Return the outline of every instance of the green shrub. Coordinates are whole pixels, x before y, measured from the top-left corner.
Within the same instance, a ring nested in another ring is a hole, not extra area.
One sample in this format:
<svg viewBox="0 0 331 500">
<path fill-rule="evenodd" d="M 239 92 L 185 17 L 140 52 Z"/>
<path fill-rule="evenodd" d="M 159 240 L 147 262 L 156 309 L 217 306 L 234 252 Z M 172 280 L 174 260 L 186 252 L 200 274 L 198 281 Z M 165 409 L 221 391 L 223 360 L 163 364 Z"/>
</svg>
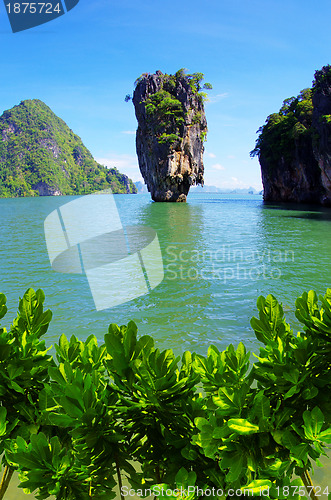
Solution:
<svg viewBox="0 0 331 500">
<path fill-rule="evenodd" d="M 253 365 L 250 361 L 250 354 L 241 342 L 236 349 L 231 343 L 223 352 L 210 345 L 206 356 L 188 352 L 177 357 L 170 348 L 160 352 L 149 335 L 138 338 L 136 325 L 132 322 L 125 326 L 110 325 L 104 344 L 100 346 L 92 334 L 84 343 L 73 336 L 69 340 L 63 334 L 55 347 L 57 362 L 49 355 L 40 337 L 46 333 L 52 313 L 43 311 L 44 293 L 29 289 L 20 301 L 19 312 L 8 333 L 3 327 L 0 332 L 1 357 L 0 362 L 0 444 L 5 453 L 2 460 L 6 468 L 0 491 L 2 499 L 13 471 L 19 470 L 22 488 L 27 492 L 37 491 L 41 500 L 53 495 L 58 499 L 108 499 L 114 497 L 115 475 L 124 499 L 122 480 L 124 474 L 134 490 L 152 489 L 157 498 L 179 498 L 162 493 L 162 489 L 191 488 L 185 500 L 200 498 L 205 490 L 215 489 L 214 498 L 225 499 L 227 490 L 249 491 L 254 495 L 271 499 L 306 498 L 302 486 L 306 486 L 311 498 L 316 498 L 309 474 L 314 460 L 317 464 L 331 441 L 330 393 L 331 385 L 331 289 L 318 301 L 315 292 L 304 293 L 296 302 L 296 315 L 304 330 L 295 335 L 286 321 L 281 304 L 271 295 L 257 299 L 259 318 L 252 318 L 251 325 L 262 346 Z M 0 294 L 0 319 L 6 314 L 6 298 Z"/>
</svg>

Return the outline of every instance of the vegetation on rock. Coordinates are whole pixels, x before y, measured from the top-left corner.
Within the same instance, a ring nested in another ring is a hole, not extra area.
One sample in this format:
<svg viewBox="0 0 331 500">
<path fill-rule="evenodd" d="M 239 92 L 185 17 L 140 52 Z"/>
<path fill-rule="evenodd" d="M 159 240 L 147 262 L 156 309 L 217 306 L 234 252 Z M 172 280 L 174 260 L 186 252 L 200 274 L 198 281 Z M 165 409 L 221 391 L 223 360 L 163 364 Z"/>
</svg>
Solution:
<svg viewBox="0 0 331 500">
<path fill-rule="evenodd" d="M 187 74 L 185 69 L 180 69 L 173 75 L 163 74 L 161 80 L 161 89 L 148 97 L 145 102 L 147 120 L 154 128 L 159 144 L 165 144 L 171 147 L 177 144 L 177 150 L 180 145 L 185 123 L 193 108 L 186 108 L 178 97 L 178 83 L 181 79 L 185 79 L 188 83 L 193 93 L 202 102 L 207 98 L 207 94 L 201 89 L 212 89 L 211 83 L 202 83 L 204 76 L 202 73 Z M 192 124 L 196 124 L 201 123 L 202 115 L 200 111 L 194 110 L 194 115 L 192 119 Z M 147 74 L 145 73 L 135 81 L 135 86 L 137 86 Z M 206 140 L 206 132 L 200 132 L 205 134 L 202 141 Z"/>
<path fill-rule="evenodd" d="M 331 206 L 331 106 L 331 65 L 323 67 L 320 71 L 316 71 L 312 87 L 305 89 L 297 96 L 285 100 L 279 112 L 271 114 L 267 119 L 265 125 L 259 128 L 255 149 L 251 152 L 251 156 L 258 156 L 261 167 L 262 179 L 264 190 L 264 200 L 269 201 L 287 201 L 313 203 Z"/>
<path fill-rule="evenodd" d="M 111 188 L 114 193 L 135 193 L 136 189 L 132 181 L 126 176 L 118 172 L 116 168 L 109 169 L 97 163 L 77 135 L 39 99 L 22 101 L 18 106 L 4 112 L 0 118 L 0 197 L 7 197 L 30 196 L 60 194 L 64 195 L 81 194 L 87 194 L 101 189 Z"/>
<path fill-rule="evenodd" d="M 313 90 L 308 88 L 301 91 L 298 96 L 285 99 L 278 113 L 274 113 L 268 116 L 265 125 L 258 130 L 259 135 L 254 149 L 251 153 L 251 157 L 262 155 L 266 158 L 272 169 L 272 165 L 277 166 L 281 157 L 285 158 L 288 162 L 295 158 L 295 142 L 299 137 L 303 135 L 308 138 L 312 136 L 313 132 L 312 125 L 312 117 L 313 109 L 312 96 Z"/>
<path fill-rule="evenodd" d="M 257 299 L 259 318 L 252 318 L 251 325 L 257 338 L 262 344 L 256 363 L 250 364 L 250 354 L 241 342 L 235 350 L 233 344 L 221 352 L 211 345 L 206 356 L 188 352 L 177 358 L 170 348 L 160 352 L 149 335 L 138 338 L 136 325 L 132 322 L 125 326 L 110 325 L 102 346 L 92 334 L 84 343 L 72 335 L 69 341 L 63 334 L 56 348 L 57 362 L 50 356 L 41 337 L 46 333 L 52 314 L 43 309 L 44 293 L 29 289 L 20 301 L 18 314 L 9 331 L 0 328 L 0 450 L 5 471 L 0 488 L 0 499 L 3 498 L 14 469 L 20 472 L 21 487 L 27 492 L 37 491 L 37 498 L 45 499 L 53 495 L 59 500 L 115 498 L 115 476 L 123 499 L 129 488 L 121 483 L 124 475 L 133 491 L 154 491 L 155 498 L 164 498 L 192 500 L 207 496 L 222 500 L 233 498 L 244 496 L 262 496 L 268 499 L 304 499 L 306 486 L 309 497 L 315 500 L 329 491 L 314 491 L 309 472 L 331 442 L 330 392 L 331 388 L 331 290 L 318 300 L 315 292 L 304 293 L 296 302 L 296 316 L 304 328 L 295 336 L 286 320 L 280 303 L 271 295 Z M 0 319 L 6 314 L 6 297 L 0 294 Z M 186 490 L 180 497 L 176 488 Z"/>
</svg>

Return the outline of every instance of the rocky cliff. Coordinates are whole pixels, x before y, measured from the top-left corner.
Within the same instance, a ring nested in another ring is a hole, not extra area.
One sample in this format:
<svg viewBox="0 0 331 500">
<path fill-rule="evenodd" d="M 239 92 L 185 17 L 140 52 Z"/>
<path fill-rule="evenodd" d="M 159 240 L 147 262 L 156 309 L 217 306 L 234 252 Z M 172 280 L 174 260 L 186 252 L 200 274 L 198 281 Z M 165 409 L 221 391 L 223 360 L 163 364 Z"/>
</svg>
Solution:
<svg viewBox="0 0 331 500">
<path fill-rule="evenodd" d="M 284 201 L 304 203 L 313 203 L 327 206 L 331 206 L 331 66 L 328 65 L 316 72 L 312 88 L 301 91 L 299 95 L 285 100 L 280 111 L 269 116 L 264 126 L 260 128 L 256 146 L 251 155 L 257 155 L 260 161 L 265 201 Z"/>
<path fill-rule="evenodd" d="M 80 194 L 86 194 L 111 187 L 113 193 L 135 193 L 136 189 L 132 181 L 126 176 L 118 172 L 115 168 L 109 169 L 97 163 L 77 135 L 73 133 L 63 120 L 56 116 L 46 104 L 39 100 L 24 100 L 17 106 L 4 112 L 0 119 L 0 197 L 36 196 Z"/>
<path fill-rule="evenodd" d="M 204 92 L 200 92 L 202 88 L 211 88 L 210 84 L 200 85 L 204 75 L 197 73 L 188 76 L 182 69 L 174 75 L 168 75 L 158 71 L 154 74 L 143 74 L 136 82 L 133 99 L 138 126 L 136 137 L 136 147 L 140 170 L 154 201 L 184 202 L 191 186 L 195 184 L 203 184 L 204 167 L 203 162 L 204 141 L 207 133 L 207 124 L 204 109 Z"/>
</svg>

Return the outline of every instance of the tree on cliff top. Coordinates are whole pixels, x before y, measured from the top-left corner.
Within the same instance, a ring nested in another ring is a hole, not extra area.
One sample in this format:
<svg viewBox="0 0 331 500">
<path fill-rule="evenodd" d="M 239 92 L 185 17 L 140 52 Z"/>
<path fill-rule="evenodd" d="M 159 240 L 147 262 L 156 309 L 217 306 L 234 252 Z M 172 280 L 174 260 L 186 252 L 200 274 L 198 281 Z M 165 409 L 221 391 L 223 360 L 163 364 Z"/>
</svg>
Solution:
<svg viewBox="0 0 331 500">
<path fill-rule="evenodd" d="M 313 96 L 318 92 L 325 95 L 329 95 L 331 84 L 331 65 L 326 65 L 320 70 L 315 71 L 312 88 L 307 88 L 301 91 L 298 96 L 285 99 L 278 113 L 273 113 L 267 117 L 265 125 L 259 128 L 255 147 L 250 154 L 251 157 L 263 155 L 271 164 L 277 164 L 280 157 L 291 158 L 294 153 L 294 142 L 302 133 L 310 137 L 312 142 L 316 141 L 318 134 L 312 123 L 313 109 Z M 320 117 L 321 122 L 327 123 L 331 123 L 331 113 Z"/>
<path fill-rule="evenodd" d="M 193 73 L 188 75 L 186 68 L 181 68 L 173 75 L 166 75 L 168 74 L 162 75 L 169 81 L 174 85 L 178 79 L 185 77 L 190 83 L 190 85 L 195 94 L 201 92 L 201 96 L 204 100 L 207 96 L 207 94 L 201 91 L 202 89 L 209 90 L 213 88 L 211 83 L 206 82 L 202 85 L 201 85 L 204 78 L 204 74 L 200 72 Z M 140 81 L 145 77 L 150 75 L 150 73 L 143 73 L 136 79 L 134 83 L 134 87 L 136 88 Z M 125 97 L 125 102 L 132 100 L 131 94 L 127 94 Z"/>
<path fill-rule="evenodd" d="M 207 94 L 201 90 L 212 90 L 212 85 L 207 82 L 203 84 L 204 74 L 199 72 L 188 74 L 186 68 L 180 68 L 174 75 L 164 74 L 160 71 L 155 72 L 160 77 L 161 89 L 148 96 L 145 103 L 147 118 L 149 122 L 153 122 L 159 144 L 164 144 L 170 147 L 180 143 L 181 132 L 187 116 L 187 111 L 178 97 L 178 85 L 180 81 L 187 83 L 193 94 L 198 96 L 199 101 L 202 103 L 207 99 Z M 136 88 L 143 79 L 150 76 L 150 73 L 144 73 L 137 78 L 134 84 Z M 198 123 L 201 117 L 201 112 L 197 110 L 194 117 L 193 123 Z M 126 103 L 133 98 L 128 93 L 125 97 Z M 206 134 L 202 134 L 202 140 L 205 140 Z"/>
<path fill-rule="evenodd" d="M 312 135 L 312 114 L 313 110 L 312 95 L 312 89 L 306 88 L 300 92 L 298 96 L 285 99 L 278 113 L 274 113 L 268 116 L 266 120 L 266 124 L 259 128 L 255 147 L 250 153 L 251 157 L 263 155 L 269 162 L 277 164 L 280 157 L 288 158 L 292 156 L 294 149 L 294 142 L 301 134 Z"/>
</svg>

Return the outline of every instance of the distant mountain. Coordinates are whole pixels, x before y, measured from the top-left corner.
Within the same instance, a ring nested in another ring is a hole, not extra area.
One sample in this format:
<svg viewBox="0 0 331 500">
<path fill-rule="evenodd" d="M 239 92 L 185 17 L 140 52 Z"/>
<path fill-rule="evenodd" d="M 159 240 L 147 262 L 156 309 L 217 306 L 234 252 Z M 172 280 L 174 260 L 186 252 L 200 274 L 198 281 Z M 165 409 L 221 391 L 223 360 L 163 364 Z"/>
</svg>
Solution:
<svg viewBox="0 0 331 500">
<path fill-rule="evenodd" d="M 111 187 L 113 193 L 137 193 L 136 188 L 131 179 L 114 168 L 108 168 L 97 163 L 80 138 L 42 101 L 35 99 L 23 101 L 18 105 L 4 112 L 0 118 L 0 197 L 7 197 L 57 195 L 86 194 Z"/>
<path fill-rule="evenodd" d="M 136 187 L 138 194 L 141 194 L 148 193 L 147 185 L 139 181 L 138 181 L 134 183 Z"/>
<path fill-rule="evenodd" d="M 253 187 L 232 189 L 220 188 L 213 186 L 204 185 L 203 187 L 201 186 L 195 186 L 191 187 L 191 192 L 217 193 L 230 194 L 262 194 L 262 191 L 258 191 L 254 188 Z"/>
<path fill-rule="evenodd" d="M 193 186 L 190 188 L 190 192 L 196 192 L 213 193 L 222 192 L 222 190 L 221 189 L 216 187 L 217 186 L 209 186 L 205 185 L 203 186 L 199 185 L 197 186 Z"/>
</svg>

